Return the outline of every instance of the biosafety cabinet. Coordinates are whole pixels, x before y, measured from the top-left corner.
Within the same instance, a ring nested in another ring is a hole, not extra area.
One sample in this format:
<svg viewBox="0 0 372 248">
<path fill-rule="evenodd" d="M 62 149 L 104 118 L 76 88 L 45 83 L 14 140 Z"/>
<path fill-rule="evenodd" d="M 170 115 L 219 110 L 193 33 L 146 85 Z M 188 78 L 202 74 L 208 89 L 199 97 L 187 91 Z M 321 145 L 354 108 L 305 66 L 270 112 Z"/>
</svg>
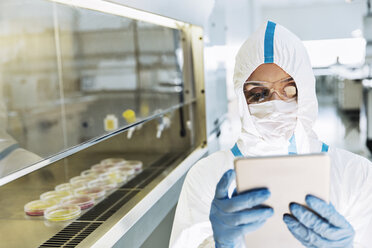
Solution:
<svg viewBox="0 0 372 248">
<path fill-rule="evenodd" d="M 176 205 L 184 177 L 189 168 L 207 153 L 204 80 L 203 69 L 203 35 L 200 27 L 126 7 L 115 1 L 78 1 L 6 0 L 0 2 L 0 137 L 0 207 L 0 247 L 139 247 L 150 238 L 153 232 Z"/>
</svg>

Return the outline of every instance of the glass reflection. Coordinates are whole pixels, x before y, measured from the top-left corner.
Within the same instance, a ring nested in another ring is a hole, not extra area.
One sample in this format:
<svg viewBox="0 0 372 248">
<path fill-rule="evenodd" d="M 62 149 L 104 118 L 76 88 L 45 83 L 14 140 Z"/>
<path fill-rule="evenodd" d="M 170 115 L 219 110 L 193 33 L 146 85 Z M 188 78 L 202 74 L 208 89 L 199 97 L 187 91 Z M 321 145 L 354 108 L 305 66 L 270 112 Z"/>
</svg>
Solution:
<svg viewBox="0 0 372 248">
<path fill-rule="evenodd" d="M 0 121 L 0 151 L 16 143 L 23 155 L 10 163 L 5 160 L 0 161 L 0 177 L 14 170 L 55 154 L 86 141 L 142 119 L 183 102 L 182 61 L 182 51 L 180 47 L 180 31 L 94 11 L 75 8 L 45 1 L 31 0 L 1 1 L 0 16 L 0 83 L 1 96 Z"/>
<path fill-rule="evenodd" d="M 59 102 L 59 84 L 57 75 L 56 50 L 54 35 L 54 30 L 52 4 L 44 1 L 1 1 L 0 14 L 0 48 L 1 54 L 0 58 L 1 120 L 1 126 L 0 149 L 1 153 L 0 168 L 1 175 L 5 175 L 24 166 L 35 162 L 41 159 L 39 155 L 43 157 L 63 148 L 62 140 L 57 138 L 62 135 L 60 104 L 54 104 Z"/>
</svg>

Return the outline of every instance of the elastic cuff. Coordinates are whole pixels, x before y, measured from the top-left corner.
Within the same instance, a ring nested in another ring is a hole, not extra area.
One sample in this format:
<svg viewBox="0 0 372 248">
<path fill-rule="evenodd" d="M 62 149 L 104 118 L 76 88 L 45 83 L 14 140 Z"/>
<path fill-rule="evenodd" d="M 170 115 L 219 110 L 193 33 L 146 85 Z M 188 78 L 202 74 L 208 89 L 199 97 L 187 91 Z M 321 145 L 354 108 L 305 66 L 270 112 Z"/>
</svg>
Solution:
<svg viewBox="0 0 372 248">
<path fill-rule="evenodd" d="M 233 244 L 222 244 L 215 240 L 214 239 L 215 244 L 215 248 L 233 248 L 236 246 Z"/>
</svg>

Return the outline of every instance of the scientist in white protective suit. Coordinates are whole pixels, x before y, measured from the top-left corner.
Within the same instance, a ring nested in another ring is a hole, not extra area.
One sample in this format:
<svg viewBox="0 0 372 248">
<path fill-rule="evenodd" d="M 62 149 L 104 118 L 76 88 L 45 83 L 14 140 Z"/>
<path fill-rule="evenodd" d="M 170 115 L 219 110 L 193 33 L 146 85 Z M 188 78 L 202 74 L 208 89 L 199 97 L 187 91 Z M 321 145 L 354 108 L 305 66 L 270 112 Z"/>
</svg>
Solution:
<svg viewBox="0 0 372 248">
<path fill-rule="evenodd" d="M 242 46 L 237 54 L 233 82 L 238 99 L 239 111 L 242 125 L 241 134 L 232 150 L 216 152 L 196 163 L 187 174 L 178 203 L 170 241 L 170 247 L 245 247 L 243 236 L 260 228 L 273 214 L 273 208 L 262 204 L 270 197 L 270 188 L 253 189 L 238 195 L 233 192 L 235 187 L 235 175 L 233 169 L 234 158 L 240 156 L 261 156 L 283 154 L 301 154 L 327 152 L 331 161 L 331 175 L 330 204 L 312 195 L 305 196 L 306 208 L 296 202 L 289 205 L 289 213 L 283 216 L 283 220 L 294 237 L 305 247 L 372 247 L 372 165 L 367 159 L 344 150 L 328 146 L 318 140 L 312 128 L 317 116 L 317 102 L 315 90 L 315 80 L 306 50 L 301 41 L 293 34 L 282 26 L 269 21 L 254 33 Z"/>
</svg>

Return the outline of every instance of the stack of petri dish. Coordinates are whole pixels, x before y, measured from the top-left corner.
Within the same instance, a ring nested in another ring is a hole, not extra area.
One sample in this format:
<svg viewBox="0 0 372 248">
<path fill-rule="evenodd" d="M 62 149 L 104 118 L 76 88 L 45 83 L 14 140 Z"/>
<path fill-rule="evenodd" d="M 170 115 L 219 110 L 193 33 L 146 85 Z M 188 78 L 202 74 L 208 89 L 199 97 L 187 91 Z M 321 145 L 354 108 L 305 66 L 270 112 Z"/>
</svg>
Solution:
<svg viewBox="0 0 372 248">
<path fill-rule="evenodd" d="M 95 202 L 100 200 L 120 186 L 142 171 L 143 164 L 141 161 L 133 160 L 128 161 L 122 158 L 110 158 L 102 160 L 99 164 L 92 165 L 90 169 L 84 171 L 78 176 L 71 178 L 69 182 L 60 184 L 56 186 L 54 191 L 49 191 L 40 195 L 40 200 L 31 201 L 24 206 L 25 213 L 30 216 L 41 216 L 50 221 L 65 221 L 73 219 L 79 216 L 82 211 L 94 206 Z"/>
</svg>

